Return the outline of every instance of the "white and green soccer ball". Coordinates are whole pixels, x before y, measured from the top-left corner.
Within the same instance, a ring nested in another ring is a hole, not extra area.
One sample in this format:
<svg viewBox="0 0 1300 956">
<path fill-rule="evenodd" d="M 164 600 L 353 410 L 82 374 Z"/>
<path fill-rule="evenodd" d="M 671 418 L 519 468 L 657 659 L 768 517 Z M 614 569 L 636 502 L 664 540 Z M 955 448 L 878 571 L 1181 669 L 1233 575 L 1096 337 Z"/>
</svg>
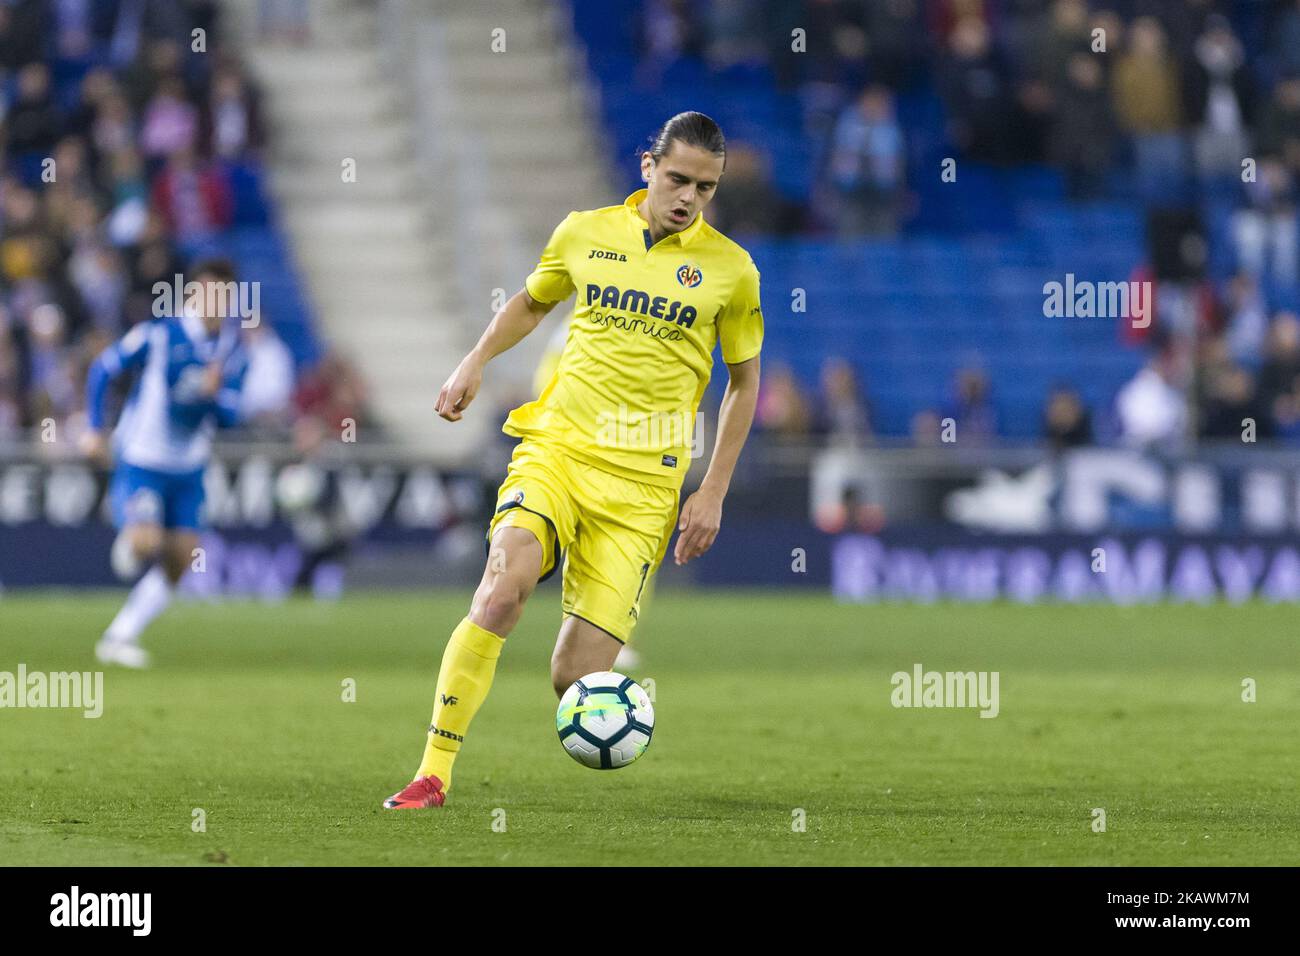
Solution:
<svg viewBox="0 0 1300 956">
<path fill-rule="evenodd" d="M 556 719 L 559 738 L 566 751 L 578 762 L 593 769 L 617 769 L 635 761 L 648 748 L 654 728 L 654 710 L 647 692 L 629 677 L 613 672 L 597 672 L 585 676 L 572 684 L 560 700 Z"/>
<path fill-rule="evenodd" d="M 275 482 L 275 497 L 282 510 L 290 515 L 310 509 L 318 502 L 325 488 L 326 477 L 321 469 L 311 464 L 288 464 L 280 472 Z"/>
</svg>

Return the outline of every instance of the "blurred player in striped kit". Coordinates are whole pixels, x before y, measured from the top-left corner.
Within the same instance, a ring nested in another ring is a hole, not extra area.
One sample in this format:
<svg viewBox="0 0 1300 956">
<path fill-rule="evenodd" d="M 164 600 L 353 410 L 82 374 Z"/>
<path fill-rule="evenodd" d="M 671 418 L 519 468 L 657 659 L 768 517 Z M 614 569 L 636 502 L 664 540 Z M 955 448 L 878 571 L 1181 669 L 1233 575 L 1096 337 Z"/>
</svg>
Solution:
<svg viewBox="0 0 1300 956">
<path fill-rule="evenodd" d="M 236 320 L 229 317 L 236 286 L 234 268 L 224 259 L 209 259 L 193 268 L 182 314 L 142 322 L 97 357 L 88 374 L 86 404 L 89 428 L 83 437 L 83 454 L 102 463 L 110 457 L 110 443 L 105 434 L 106 400 L 111 383 L 132 372 L 135 378 L 110 442 L 114 469 L 109 495 L 114 521 L 120 530 L 111 551 L 111 565 L 118 576 L 135 582 L 126 602 L 94 649 L 100 662 L 138 668 L 148 666 L 148 655 L 138 643 L 143 630 L 168 606 L 175 587 L 194 558 L 203 521 L 203 475 L 209 461 L 214 429 L 237 424 L 240 392 L 248 365 Z"/>
</svg>

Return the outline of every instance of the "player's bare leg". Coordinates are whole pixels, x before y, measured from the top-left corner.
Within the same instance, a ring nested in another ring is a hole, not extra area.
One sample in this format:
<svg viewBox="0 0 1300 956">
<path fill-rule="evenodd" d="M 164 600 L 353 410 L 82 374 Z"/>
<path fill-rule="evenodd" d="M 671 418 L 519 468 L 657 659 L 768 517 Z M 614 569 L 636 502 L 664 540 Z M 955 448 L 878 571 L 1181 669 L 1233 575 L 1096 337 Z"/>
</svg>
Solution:
<svg viewBox="0 0 1300 956">
<path fill-rule="evenodd" d="M 140 634 L 169 605 L 175 584 L 188 565 L 190 553 L 197 544 L 197 535 L 191 532 L 166 532 L 157 524 L 141 523 L 127 526 L 119 536 L 119 542 L 114 545 L 115 552 L 121 547 L 130 550 L 130 558 L 141 566 L 153 565 L 134 585 L 124 605 L 111 623 L 95 649 L 96 656 L 102 663 L 137 668 L 148 667 L 148 655 L 139 645 Z M 115 566 L 123 561 L 123 556 L 114 553 Z M 177 563 L 183 546 L 184 562 Z"/>
<path fill-rule="evenodd" d="M 561 697 L 573 682 L 588 674 L 612 670 L 616 659 L 623 645 L 608 632 L 581 618 L 569 614 L 564 620 L 560 629 L 551 663 L 551 677 L 557 697 Z"/>
<path fill-rule="evenodd" d="M 165 575 L 172 586 L 176 585 L 192 565 L 199 545 L 199 535 L 193 531 L 180 531 L 174 530 L 168 532 L 165 537 L 162 558 L 162 565 Z"/>
<path fill-rule="evenodd" d="M 514 629 L 541 573 L 543 557 L 542 545 L 529 529 L 507 526 L 499 528 L 493 537 L 485 569 L 468 614 L 455 629 L 446 647 L 438 678 L 434 707 L 423 757 L 415 778 L 407 787 L 384 802 L 386 809 L 405 809 L 441 806 L 450 785 L 452 767 L 473 716 L 486 698 L 505 637 Z"/>
<path fill-rule="evenodd" d="M 543 558 L 542 546 L 532 532 L 522 528 L 507 526 L 498 529 L 493 538 L 484 572 L 471 604 L 469 617 L 476 625 L 503 638 L 513 630 L 521 616 L 524 604 L 533 591 L 540 576 Z"/>
</svg>

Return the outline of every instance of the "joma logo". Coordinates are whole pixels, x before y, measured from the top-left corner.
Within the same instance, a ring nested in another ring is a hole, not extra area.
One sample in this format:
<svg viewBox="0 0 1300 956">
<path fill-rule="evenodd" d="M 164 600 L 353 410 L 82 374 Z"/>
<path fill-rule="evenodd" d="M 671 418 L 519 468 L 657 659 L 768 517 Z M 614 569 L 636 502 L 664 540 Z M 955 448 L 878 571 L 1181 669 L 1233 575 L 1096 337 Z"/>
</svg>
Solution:
<svg viewBox="0 0 1300 956">
<path fill-rule="evenodd" d="M 624 262 L 628 261 L 626 255 L 610 250 L 592 249 L 589 254 L 589 259 L 603 259 Z"/>
<path fill-rule="evenodd" d="M 446 730 L 440 729 L 431 724 L 428 732 L 458 742 L 463 743 L 464 737 Z"/>
</svg>

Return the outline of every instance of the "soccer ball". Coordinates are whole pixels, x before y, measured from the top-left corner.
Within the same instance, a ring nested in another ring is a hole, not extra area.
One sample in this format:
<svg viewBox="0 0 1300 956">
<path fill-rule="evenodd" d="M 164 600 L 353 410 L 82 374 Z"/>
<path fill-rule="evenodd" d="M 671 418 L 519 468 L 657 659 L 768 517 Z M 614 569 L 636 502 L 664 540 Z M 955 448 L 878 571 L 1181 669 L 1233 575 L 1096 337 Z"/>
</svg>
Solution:
<svg viewBox="0 0 1300 956">
<path fill-rule="evenodd" d="M 325 484 L 325 476 L 319 468 L 306 464 L 289 464 L 282 469 L 275 482 L 275 495 L 280 506 L 286 513 L 293 514 L 306 510 L 314 506 L 321 497 Z"/>
<path fill-rule="evenodd" d="M 617 769 L 633 762 L 648 748 L 655 723 L 653 707 L 644 689 L 630 678 L 614 672 L 597 672 L 585 676 L 572 684 L 560 700 L 556 719 L 559 738 L 566 751 L 577 761 L 592 769 Z"/>
</svg>

